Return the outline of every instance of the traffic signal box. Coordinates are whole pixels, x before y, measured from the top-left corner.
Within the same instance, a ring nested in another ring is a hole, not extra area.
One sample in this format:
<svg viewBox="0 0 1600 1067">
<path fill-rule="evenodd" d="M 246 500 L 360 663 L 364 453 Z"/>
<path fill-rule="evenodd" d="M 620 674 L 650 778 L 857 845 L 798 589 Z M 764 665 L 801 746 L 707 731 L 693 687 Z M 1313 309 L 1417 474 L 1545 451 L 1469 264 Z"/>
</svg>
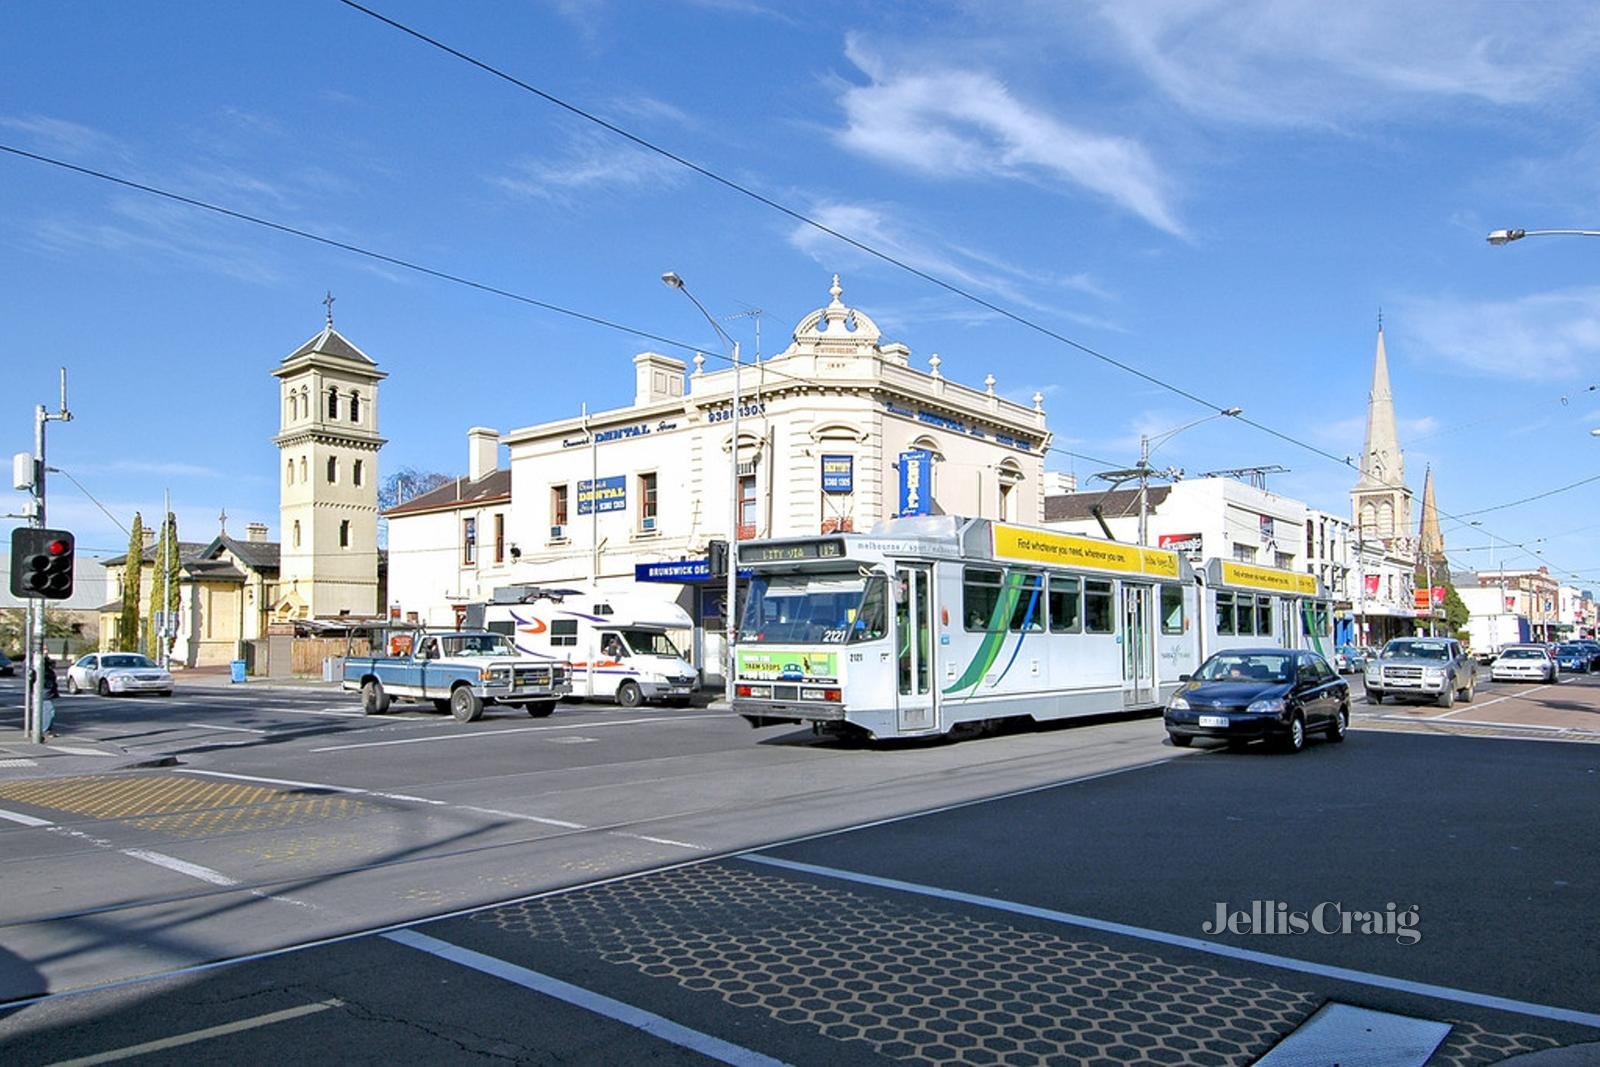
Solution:
<svg viewBox="0 0 1600 1067">
<path fill-rule="evenodd" d="M 73 591 L 75 541 L 72 533 L 65 531 L 23 527 L 12 530 L 10 566 L 10 592 L 18 598 L 68 599 Z"/>
</svg>

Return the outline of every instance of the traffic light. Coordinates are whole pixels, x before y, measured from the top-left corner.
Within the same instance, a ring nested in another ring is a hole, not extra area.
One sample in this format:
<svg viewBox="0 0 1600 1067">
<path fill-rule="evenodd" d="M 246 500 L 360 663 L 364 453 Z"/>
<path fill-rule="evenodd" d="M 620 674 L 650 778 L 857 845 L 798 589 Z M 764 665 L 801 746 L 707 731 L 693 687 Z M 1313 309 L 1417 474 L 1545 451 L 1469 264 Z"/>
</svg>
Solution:
<svg viewBox="0 0 1600 1067">
<path fill-rule="evenodd" d="M 10 581 L 10 592 L 18 598 L 68 599 L 73 593 L 74 535 L 66 531 L 23 527 L 12 530 Z"/>
<path fill-rule="evenodd" d="M 715 539 L 708 542 L 707 552 L 710 574 L 714 578 L 721 578 L 726 576 L 728 571 L 728 541 L 719 539 Z"/>
</svg>

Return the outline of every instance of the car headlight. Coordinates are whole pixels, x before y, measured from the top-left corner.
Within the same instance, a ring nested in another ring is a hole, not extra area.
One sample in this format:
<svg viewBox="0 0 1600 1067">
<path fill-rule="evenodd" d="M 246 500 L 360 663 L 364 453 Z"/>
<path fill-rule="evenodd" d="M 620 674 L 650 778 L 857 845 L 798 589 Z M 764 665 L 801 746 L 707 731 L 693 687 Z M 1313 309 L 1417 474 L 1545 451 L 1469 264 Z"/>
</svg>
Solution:
<svg viewBox="0 0 1600 1067">
<path fill-rule="evenodd" d="M 1364 667 L 1366 676 L 1371 677 L 1378 677 L 1381 673 L 1381 669 L 1379 665 L 1375 663 L 1369 663 Z"/>
<path fill-rule="evenodd" d="M 1285 708 L 1284 700 L 1280 697 L 1261 699 L 1254 701 L 1245 709 L 1248 714 L 1281 714 Z"/>
<path fill-rule="evenodd" d="M 1445 674 L 1445 670 L 1438 668 L 1425 668 L 1424 675 L 1425 680 L 1435 682 L 1444 680 Z"/>
<path fill-rule="evenodd" d="M 1190 706 L 1187 700 L 1181 696 L 1176 696 L 1169 702 L 1168 709 L 1172 711 L 1186 711 L 1190 710 Z"/>
</svg>

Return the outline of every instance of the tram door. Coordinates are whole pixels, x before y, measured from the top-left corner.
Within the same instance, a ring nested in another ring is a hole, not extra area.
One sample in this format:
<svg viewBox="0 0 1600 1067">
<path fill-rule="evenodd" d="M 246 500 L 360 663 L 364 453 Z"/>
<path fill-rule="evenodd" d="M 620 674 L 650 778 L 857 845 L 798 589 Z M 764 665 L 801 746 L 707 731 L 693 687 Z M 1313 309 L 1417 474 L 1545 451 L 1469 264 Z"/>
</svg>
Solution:
<svg viewBox="0 0 1600 1067">
<path fill-rule="evenodd" d="M 933 608 L 931 588 L 931 568 L 927 565 L 898 565 L 895 570 L 895 636 L 897 652 L 897 724 L 900 731 L 932 730 L 936 725 L 935 696 L 933 686 Z"/>
<path fill-rule="evenodd" d="M 1147 706 L 1155 703 L 1154 644 L 1151 632 L 1152 614 L 1152 588 L 1145 585 L 1122 584 L 1122 632 L 1124 705 L 1130 707 Z"/>
</svg>

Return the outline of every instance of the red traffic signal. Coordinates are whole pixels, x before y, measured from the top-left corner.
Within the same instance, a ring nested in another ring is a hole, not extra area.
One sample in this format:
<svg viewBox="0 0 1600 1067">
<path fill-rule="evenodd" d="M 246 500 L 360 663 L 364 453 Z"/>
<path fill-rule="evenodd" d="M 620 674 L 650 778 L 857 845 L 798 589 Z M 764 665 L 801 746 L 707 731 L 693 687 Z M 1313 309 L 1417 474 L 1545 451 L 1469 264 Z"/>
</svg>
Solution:
<svg viewBox="0 0 1600 1067">
<path fill-rule="evenodd" d="M 10 578 L 10 592 L 18 598 L 67 599 L 72 595 L 75 539 L 69 531 L 24 528 L 12 530 Z"/>
</svg>

